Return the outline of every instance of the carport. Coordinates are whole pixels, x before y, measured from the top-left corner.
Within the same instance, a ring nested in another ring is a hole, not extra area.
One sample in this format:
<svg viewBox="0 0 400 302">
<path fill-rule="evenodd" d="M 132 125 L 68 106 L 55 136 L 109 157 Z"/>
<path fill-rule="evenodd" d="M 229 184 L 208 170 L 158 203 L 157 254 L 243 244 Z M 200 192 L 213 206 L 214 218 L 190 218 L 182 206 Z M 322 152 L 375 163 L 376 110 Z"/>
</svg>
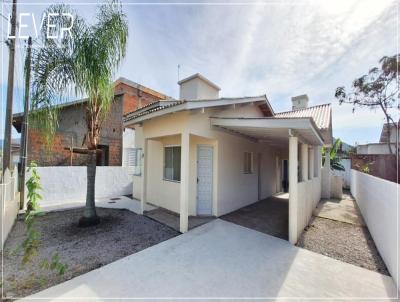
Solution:
<svg viewBox="0 0 400 302">
<path fill-rule="evenodd" d="M 280 152 L 276 158 L 287 156 L 288 162 L 289 184 L 288 227 L 288 238 L 291 243 L 296 243 L 302 231 L 307 224 L 312 215 L 312 211 L 321 198 L 321 147 L 324 143 L 323 137 L 320 132 L 314 121 L 311 117 L 291 117 L 279 118 L 275 117 L 251 118 L 236 118 L 212 117 L 211 122 L 212 126 L 234 134 L 246 137 L 260 143 L 268 143 Z M 246 206 L 241 212 L 246 212 Z"/>
<path fill-rule="evenodd" d="M 271 235 L 283 239 L 288 240 L 288 222 L 289 200 L 289 193 L 279 193 L 262 200 L 234 211 L 219 218 L 269 235 Z"/>
</svg>

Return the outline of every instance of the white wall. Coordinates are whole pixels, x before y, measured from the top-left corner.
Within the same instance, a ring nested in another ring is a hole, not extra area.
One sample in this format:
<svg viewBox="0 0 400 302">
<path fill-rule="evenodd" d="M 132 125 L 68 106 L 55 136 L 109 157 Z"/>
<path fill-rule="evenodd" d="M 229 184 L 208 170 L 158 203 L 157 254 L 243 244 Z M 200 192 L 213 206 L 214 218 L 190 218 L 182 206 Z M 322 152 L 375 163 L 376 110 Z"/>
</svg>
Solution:
<svg viewBox="0 0 400 302">
<path fill-rule="evenodd" d="M 399 265 L 398 260 L 400 256 L 398 246 L 400 240 L 399 221 L 400 213 L 399 198 L 399 194 L 400 185 L 395 183 L 360 172 L 355 170 L 351 170 L 351 193 L 355 198 L 364 219 L 372 236 L 380 254 L 382 257 L 389 271 L 397 284 L 399 289 Z"/>
<path fill-rule="evenodd" d="M 213 87 L 201 79 L 197 77 L 180 84 L 180 99 L 192 100 L 207 99 L 217 99 L 219 96 L 219 90 Z"/>
<path fill-rule="evenodd" d="M 358 154 L 390 154 L 389 148 L 387 144 L 388 143 L 370 143 L 372 144 L 358 145 L 356 148 L 357 155 Z M 397 144 L 391 144 L 392 148 L 393 153 Z"/>
<path fill-rule="evenodd" d="M 334 175 L 337 175 L 342 177 L 343 183 L 343 188 L 347 188 L 346 189 L 350 188 L 351 176 L 351 159 L 341 159 L 340 162 L 343 166 L 345 169 L 345 171 L 342 171 L 334 170 Z"/>
<path fill-rule="evenodd" d="M 315 177 L 310 180 L 305 181 L 298 183 L 297 211 L 297 238 L 300 237 L 304 229 L 308 224 L 312 216 L 312 212 L 317 205 L 321 198 L 321 177 Z"/>
<path fill-rule="evenodd" d="M 180 193 L 180 182 L 163 181 L 163 145 L 180 145 L 180 134 L 184 128 L 190 133 L 189 210 L 189 215 L 196 215 L 197 165 L 197 145 L 202 144 L 212 145 L 214 149 L 213 214 L 219 216 L 235 210 L 244 206 L 258 201 L 258 153 L 262 153 L 261 168 L 261 198 L 265 198 L 276 192 L 276 166 L 275 156 L 279 153 L 267 144 L 256 143 L 237 135 L 214 129 L 210 125 L 209 116 L 217 114 L 221 116 L 236 114 L 236 116 L 258 116 L 262 115 L 258 107 L 253 105 L 232 107 L 226 110 L 213 110 L 182 112 L 164 116 L 144 122 L 142 127 L 137 127 L 136 134 L 136 147 L 143 147 L 143 136 L 150 138 L 148 145 L 147 196 L 147 202 L 166 208 L 175 212 L 179 212 Z M 253 152 L 254 160 L 254 174 L 243 174 L 243 168 L 244 152 Z M 140 198 L 141 184 L 141 176 L 134 176 L 134 197 Z"/>
<path fill-rule="evenodd" d="M 41 178 L 41 184 L 43 189 L 42 193 L 43 199 L 39 204 L 45 206 L 64 203 L 77 202 L 83 202 L 86 198 L 86 167 L 82 166 L 56 166 L 52 167 L 37 167 L 38 174 Z M 132 175 L 130 175 L 127 168 L 116 166 L 98 166 L 96 170 L 96 198 L 111 197 L 119 197 L 117 196 L 132 194 Z"/>
<path fill-rule="evenodd" d="M 4 174 L 4 176 L 0 185 L 0 206 L 1 210 L 0 223 L 1 245 L 0 251 L 2 249 L 10 231 L 11 231 L 19 210 L 19 204 L 18 181 L 18 172 L 16 166 L 12 173 L 7 169 Z"/>
</svg>

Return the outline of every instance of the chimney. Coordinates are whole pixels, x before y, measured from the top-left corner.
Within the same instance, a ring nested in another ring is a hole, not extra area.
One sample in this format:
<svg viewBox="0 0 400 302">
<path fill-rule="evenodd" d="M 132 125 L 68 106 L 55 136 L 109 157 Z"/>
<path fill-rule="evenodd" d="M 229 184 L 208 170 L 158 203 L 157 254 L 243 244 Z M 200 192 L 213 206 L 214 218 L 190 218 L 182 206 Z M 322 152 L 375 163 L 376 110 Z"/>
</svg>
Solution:
<svg viewBox="0 0 400 302">
<path fill-rule="evenodd" d="M 215 99 L 219 99 L 219 94 L 220 88 L 215 84 L 200 74 L 197 73 L 178 82 L 180 88 L 180 94 L 179 98 L 182 100 L 192 100 Z"/>
<path fill-rule="evenodd" d="M 309 99 L 307 95 L 305 94 L 297 96 L 291 98 L 292 102 L 292 110 L 295 110 L 304 109 L 308 107 L 308 103 Z"/>
</svg>

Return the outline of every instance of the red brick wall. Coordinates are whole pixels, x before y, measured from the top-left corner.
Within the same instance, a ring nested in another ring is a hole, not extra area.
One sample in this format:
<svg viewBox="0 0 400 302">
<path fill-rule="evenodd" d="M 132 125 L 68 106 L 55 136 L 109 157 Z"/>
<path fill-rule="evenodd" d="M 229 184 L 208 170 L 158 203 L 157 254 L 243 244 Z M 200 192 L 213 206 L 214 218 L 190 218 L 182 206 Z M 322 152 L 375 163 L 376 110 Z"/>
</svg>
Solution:
<svg viewBox="0 0 400 302">
<path fill-rule="evenodd" d="M 46 147 L 44 138 L 38 130 L 31 129 L 28 136 L 28 161 L 35 160 L 39 166 L 54 166 L 71 165 L 71 151 L 63 149 L 66 147 L 71 147 L 71 142 L 73 147 L 85 147 L 86 124 L 85 119 L 85 108 L 84 103 L 72 106 L 64 107 L 59 114 L 59 126 L 51 150 Z M 123 130 L 123 115 L 136 109 L 165 97 L 161 94 L 141 86 L 141 90 L 123 83 L 119 83 L 115 88 L 116 97 L 108 115 L 102 125 L 99 145 L 103 145 L 108 146 L 108 165 L 113 166 L 118 166 L 122 165 L 122 156 L 123 144 L 122 140 Z M 72 153 L 72 165 L 86 165 L 87 157 L 85 154 Z"/>
<path fill-rule="evenodd" d="M 134 87 L 132 87 L 123 83 L 120 83 L 116 86 L 115 91 L 117 93 L 124 93 L 123 98 L 123 113 L 126 114 L 133 111 L 137 110 L 139 108 L 164 98 L 166 97 L 162 95 L 155 93 L 144 87 L 140 90 Z"/>
<path fill-rule="evenodd" d="M 71 136 L 67 134 L 63 133 L 56 133 L 53 142 L 52 146 L 47 146 L 44 136 L 36 129 L 30 128 L 28 135 L 28 148 L 27 152 L 28 156 L 28 162 L 34 161 L 40 166 L 66 166 L 71 165 L 71 159 L 72 161 L 72 165 L 77 166 L 86 164 L 86 155 L 73 153 L 71 158 L 71 152 L 63 148 L 70 146 Z"/>
<path fill-rule="evenodd" d="M 400 167 L 400 162 L 397 163 L 396 155 L 392 154 L 385 155 L 379 154 L 371 154 L 367 155 L 351 155 L 351 168 L 357 170 L 362 171 L 362 168 L 368 166 L 370 170 L 369 174 L 374 176 L 388 180 L 394 182 L 400 183 L 400 181 L 397 177 L 397 172 Z"/>
</svg>

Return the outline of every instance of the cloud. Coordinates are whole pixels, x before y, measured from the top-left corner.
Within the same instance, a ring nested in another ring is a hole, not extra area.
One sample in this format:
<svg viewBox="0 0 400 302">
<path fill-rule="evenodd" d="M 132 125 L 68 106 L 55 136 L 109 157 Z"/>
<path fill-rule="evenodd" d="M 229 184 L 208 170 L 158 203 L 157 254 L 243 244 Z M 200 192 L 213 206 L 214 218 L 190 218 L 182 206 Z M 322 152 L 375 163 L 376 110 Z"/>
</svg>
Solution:
<svg viewBox="0 0 400 302">
<path fill-rule="evenodd" d="M 311 105 L 333 102 L 333 121 L 335 129 L 343 135 L 343 140 L 356 141 L 378 139 L 376 132 L 362 131 L 353 134 L 350 129 L 380 128 L 383 117 L 378 113 L 360 109 L 353 116 L 350 106 L 339 106 L 333 96 L 336 87 L 351 84 L 353 79 L 365 73 L 370 67 L 375 66 L 381 56 L 394 54 L 396 50 L 395 32 L 396 28 L 396 2 L 389 0 L 353 0 L 311 1 L 270 1 L 247 5 L 225 5 L 124 5 L 124 10 L 128 16 L 130 33 L 127 54 L 118 74 L 174 97 L 178 97 L 178 74 L 177 65 L 180 64 L 180 78 L 199 72 L 218 84 L 222 88 L 221 95 L 228 96 L 257 95 L 266 93 L 276 111 L 288 110 L 290 106 L 290 96 L 306 93 L 310 96 Z M 91 10 L 77 6 L 78 11 L 90 16 Z"/>
</svg>

